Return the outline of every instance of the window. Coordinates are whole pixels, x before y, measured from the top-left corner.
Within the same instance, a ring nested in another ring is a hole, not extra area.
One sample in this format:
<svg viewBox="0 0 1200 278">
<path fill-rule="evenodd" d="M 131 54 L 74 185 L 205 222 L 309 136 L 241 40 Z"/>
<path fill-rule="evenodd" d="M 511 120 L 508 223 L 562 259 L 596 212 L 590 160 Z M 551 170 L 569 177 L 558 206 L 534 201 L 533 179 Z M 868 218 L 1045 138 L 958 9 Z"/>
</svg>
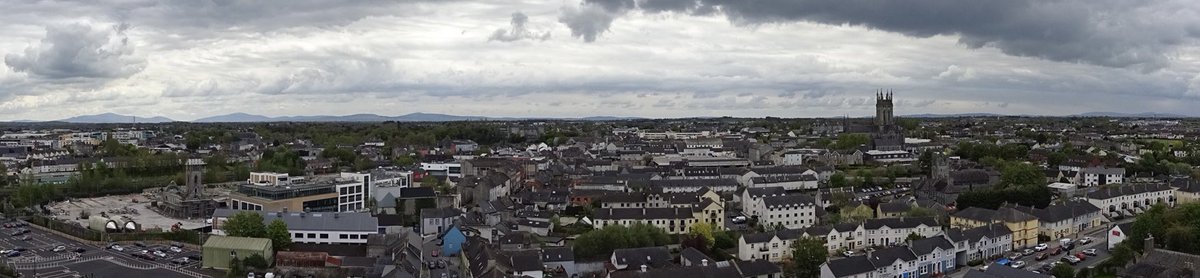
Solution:
<svg viewBox="0 0 1200 278">
<path fill-rule="evenodd" d="M 329 238 L 329 234 L 323 233 L 321 235 L 320 233 L 320 238 L 323 239 L 327 239 Z"/>
<path fill-rule="evenodd" d="M 295 233 L 294 236 L 296 238 L 304 238 L 303 233 Z"/>
<path fill-rule="evenodd" d="M 340 234 L 339 237 L 339 239 L 348 239 L 348 235 L 344 234 Z"/>
<path fill-rule="evenodd" d="M 316 234 L 314 233 L 308 233 L 307 236 L 307 238 L 316 238 Z"/>
</svg>

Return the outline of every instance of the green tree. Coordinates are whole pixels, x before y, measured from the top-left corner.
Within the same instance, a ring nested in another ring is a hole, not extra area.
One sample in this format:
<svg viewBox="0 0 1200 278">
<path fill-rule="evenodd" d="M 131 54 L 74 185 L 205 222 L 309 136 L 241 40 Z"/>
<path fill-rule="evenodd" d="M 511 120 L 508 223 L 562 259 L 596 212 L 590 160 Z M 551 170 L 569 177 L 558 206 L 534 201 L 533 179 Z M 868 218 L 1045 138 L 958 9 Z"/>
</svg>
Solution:
<svg viewBox="0 0 1200 278">
<path fill-rule="evenodd" d="M 868 206 L 864 205 L 860 205 L 855 207 L 844 209 L 840 212 L 841 223 L 858 223 L 863 221 L 867 219 L 873 218 L 874 214 L 873 210 Z"/>
<path fill-rule="evenodd" d="M 913 241 L 922 239 L 925 237 L 923 237 L 918 234 L 914 232 L 907 235 L 906 240 L 907 241 Z"/>
<path fill-rule="evenodd" d="M 267 233 L 266 226 L 263 224 L 264 220 L 260 214 L 251 212 L 238 212 L 227 219 L 221 226 L 227 235 L 232 236 L 244 237 L 265 238 L 267 237 Z"/>
<path fill-rule="evenodd" d="M 1066 264 L 1060 264 L 1051 269 L 1051 274 L 1056 278 L 1074 278 L 1075 275 L 1074 270 L 1070 265 Z"/>
<path fill-rule="evenodd" d="M 266 237 L 272 241 L 273 250 L 284 250 L 289 249 L 292 243 L 291 236 L 286 223 L 280 219 L 276 219 L 269 224 L 266 228 Z"/>
<path fill-rule="evenodd" d="M 847 180 L 845 174 L 841 172 L 838 172 L 831 175 L 829 182 L 831 187 L 837 188 L 839 187 L 843 187 L 847 186 Z"/>
<path fill-rule="evenodd" d="M 934 210 L 927 208 L 914 206 L 910 210 L 905 213 L 905 216 L 910 217 L 932 217 L 937 216 Z"/>
<path fill-rule="evenodd" d="M 256 270 L 261 270 L 265 269 L 269 267 L 269 263 L 262 255 L 258 254 L 254 254 L 247 257 L 241 262 L 245 267 L 252 268 Z"/>
<path fill-rule="evenodd" d="M 841 133 L 838 137 L 834 143 L 830 145 L 830 148 L 840 150 L 853 149 L 865 144 L 869 143 L 870 138 L 866 134 L 856 133 Z"/>
<path fill-rule="evenodd" d="M 1043 172 L 1033 165 L 1022 163 L 1009 163 L 1001 169 L 1001 184 L 1008 187 L 1019 186 L 1044 186 L 1045 180 L 1045 176 Z"/>
<path fill-rule="evenodd" d="M 820 265 L 826 261 L 828 253 L 823 240 L 812 237 L 802 237 L 795 240 L 791 247 L 790 256 L 785 263 L 784 270 L 786 277 L 820 277 Z"/>
<path fill-rule="evenodd" d="M 703 240 L 703 247 L 706 247 L 701 251 L 706 251 L 712 248 L 712 247 L 715 242 L 715 238 L 713 228 L 709 223 L 703 222 L 698 222 L 690 226 L 689 233 L 690 236 Z"/>
<path fill-rule="evenodd" d="M 248 272 L 243 265 L 242 261 L 236 257 L 230 258 L 229 269 L 226 277 L 235 278 L 246 277 L 246 273 Z"/>
</svg>

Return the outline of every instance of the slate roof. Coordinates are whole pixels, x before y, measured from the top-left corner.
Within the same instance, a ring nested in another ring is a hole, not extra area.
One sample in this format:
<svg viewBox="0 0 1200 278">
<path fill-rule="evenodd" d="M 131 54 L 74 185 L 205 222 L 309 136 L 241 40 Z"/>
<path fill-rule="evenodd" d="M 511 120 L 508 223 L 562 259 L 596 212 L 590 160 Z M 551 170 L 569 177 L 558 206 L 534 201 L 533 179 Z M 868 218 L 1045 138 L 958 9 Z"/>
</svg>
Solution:
<svg viewBox="0 0 1200 278">
<path fill-rule="evenodd" d="M 663 267 L 672 265 L 672 257 L 666 247 L 660 246 L 656 247 L 630 248 L 618 249 L 613 251 L 613 257 L 616 263 L 626 265 L 631 269 L 637 269 L 642 265 L 646 265 L 651 268 Z"/>
<path fill-rule="evenodd" d="M 649 184 L 651 188 L 660 188 L 683 187 L 693 187 L 697 186 L 706 187 L 736 187 L 739 185 L 736 179 L 687 179 L 683 180 L 651 180 Z"/>
<path fill-rule="evenodd" d="M 867 256 L 854 256 L 852 257 L 827 261 L 829 268 L 835 277 L 845 277 L 870 272 L 875 270 L 875 266 Z"/>
<path fill-rule="evenodd" d="M 872 230 L 878 229 L 885 226 L 894 229 L 915 228 L 922 224 L 929 227 L 940 226 L 934 217 L 909 217 L 907 218 L 903 217 L 901 218 L 892 218 L 872 219 L 868 219 L 864 221 L 863 225 L 865 229 Z"/>
<path fill-rule="evenodd" d="M 344 212 L 337 213 L 331 212 L 291 212 L 285 213 L 281 212 L 249 211 L 225 209 L 216 209 L 213 214 L 214 217 L 223 218 L 227 218 L 237 213 L 242 212 L 256 213 L 262 216 L 264 223 L 269 225 L 272 221 L 279 219 L 283 220 L 287 225 L 290 230 L 321 231 L 356 231 L 378 233 L 378 219 L 368 213 Z"/>
<path fill-rule="evenodd" d="M 604 219 L 608 220 L 625 219 L 688 219 L 693 217 L 692 210 L 688 208 L 599 208 L 594 210 L 594 219 Z"/>
<path fill-rule="evenodd" d="M 454 208 L 446 207 L 441 208 L 427 208 L 421 209 L 420 213 L 421 219 L 432 218 L 448 218 L 461 215 L 463 213 L 459 210 Z"/>
<path fill-rule="evenodd" d="M 778 175 L 776 176 L 765 176 L 755 177 L 751 179 L 754 185 L 755 184 L 782 183 L 786 182 L 809 181 L 817 181 L 817 177 L 814 175 Z"/>
<path fill-rule="evenodd" d="M 1200 193 L 1200 182 L 1197 182 L 1190 178 L 1181 178 L 1177 179 L 1173 179 L 1170 186 L 1175 188 L 1179 191 L 1193 193 Z"/>
<path fill-rule="evenodd" d="M 1043 223 L 1053 223 L 1062 221 L 1091 213 L 1099 212 L 1100 209 L 1088 202 L 1082 201 L 1073 201 L 1063 204 L 1055 204 L 1048 206 L 1044 209 L 1039 209 L 1028 207 L 1018 206 L 1014 206 L 1013 209 L 1035 216 Z"/>
<path fill-rule="evenodd" d="M 1035 273 L 1027 270 L 1014 268 L 998 264 L 991 264 L 986 271 L 980 271 L 974 268 L 970 268 L 963 278 L 1047 278 L 1053 276 Z"/>
<path fill-rule="evenodd" d="M 951 229 L 946 232 L 947 237 L 956 242 L 962 241 L 973 242 L 979 242 L 983 237 L 992 238 L 997 238 L 1012 234 L 1011 230 L 1004 223 L 993 223 L 993 224 L 981 226 L 964 230 L 958 229 Z"/>
<path fill-rule="evenodd" d="M 953 216 L 977 221 L 985 222 L 989 222 L 994 219 L 996 211 L 988 209 L 976 207 L 969 207 L 953 214 Z"/>
<path fill-rule="evenodd" d="M 715 263 L 716 261 L 704 254 L 698 250 L 692 247 L 688 247 L 681 252 L 680 256 L 682 261 L 688 261 L 692 264 L 698 265 L 701 264 L 702 260 L 707 260 L 711 263 Z"/>
<path fill-rule="evenodd" d="M 396 198 L 406 199 L 415 198 L 433 198 L 437 196 L 433 188 L 429 187 L 407 187 L 399 189 L 399 195 L 401 195 Z"/>
<path fill-rule="evenodd" d="M 537 228 L 546 228 L 550 227 L 551 223 L 549 222 L 535 221 L 533 220 L 523 219 L 518 222 L 518 225 L 525 226 L 527 226 Z"/>
<path fill-rule="evenodd" d="M 1171 188 L 1164 184 L 1155 184 L 1133 184 L 1121 185 L 1115 188 L 1111 187 L 1106 188 L 1087 193 L 1086 196 L 1090 199 L 1096 199 L 1101 200 L 1124 196 L 1133 195 L 1143 193 L 1170 190 Z"/>
<path fill-rule="evenodd" d="M 748 243 L 761 243 L 770 241 L 774 237 L 778 236 L 781 240 L 789 240 L 799 238 L 804 234 L 805 230 L 795 229 L 785 229 L 772 232 L 757 233 L 743 234 L 742 236 L 744 241 Z"/>
<path fill-rule="evenodd" d="M 548 247 L 542 249 L 542 258 L 543 262 L 561 262 L 574 261 L 573 249 L 570 247 Z"/>
<path fill-rule="evenodd" d="M 695 278 L 716 278 L 739 277 L 740 275 L 736 268 L 728 266 L 718 266 L 711 264 L 708 266 L 693 266 L 673 268 L 649 269 L 644 272 L 634 269 L 613 272 L 609 274 L 609 278 L 678 278 L 682 277 Z"/>
<path fill-rule="evenodd" d="M 909 244 L 909 248 L 916 256 L 931 254 L 935 249 L 948 250 L 954 250 L 955 246 L 948 240 L 945 237 L 939 236 L 932 237 L 914 240 Z"/>
<path fill-rule="evenodd" d="M 794 195 L 776 196 L 764 197 L 763 200 L 764 205 L 768 208 L 778 207 L 801 206 L 810 206 L 815 205 L 815 199 L 811 196 L 799 194 Z"/>
<path fill-rule="evenodd" d="M 772 274 L 780 274 L 782 271 L 779 266 L 766 260 L 759 259 L 752 261 L 743 261 L 739 260 L 735 261 L 735 265 L 741 274 L 741 277 L 754 277 Z"/>
<path fill-rule="evenodd" d="M 1125 175 L 1125 168 L 1118 168 L 1096 167 L 1084 167 L 1086 168 L 1081 168 L 1079 172 L 1087 174 L 1110 175 Z"/>
<path fill-rule="evenodd" d="M 785 188 L 780 186 L 771 186 L 769 187 L 749 187 L 745 189 L 747 194 L 751 198 L 757 198 L 763 196 L 777 195 L 779 196 L 786 195 L 787 193 Z"/>
<path fill-rule="evenodd" d="M 878 210 L 883 213 L 901 213 L 909 211 L 911 209 L 911 205 L 906 202 L 897 202 L 893 201 L 894 202 L 883 203 L 879 204 Z"/>
<path fill-rule="evenodd" d="M 512 251 L 504 253 L 502 257 L 505 259 L 501 262 L 510 267 L 515 271 L 527 271 L 542 270 L 544 269 L 542 257 L 539 250 L 527 250 L 525 251 Z"/>
<path fill-rule="evenodd" d="M 798 175 L 803 173 L 810 169 L 796 166 L 774 166 L 776 167 L 771 167 L 753 168 L 749 170 L 759 175 Z"/>
</svg>

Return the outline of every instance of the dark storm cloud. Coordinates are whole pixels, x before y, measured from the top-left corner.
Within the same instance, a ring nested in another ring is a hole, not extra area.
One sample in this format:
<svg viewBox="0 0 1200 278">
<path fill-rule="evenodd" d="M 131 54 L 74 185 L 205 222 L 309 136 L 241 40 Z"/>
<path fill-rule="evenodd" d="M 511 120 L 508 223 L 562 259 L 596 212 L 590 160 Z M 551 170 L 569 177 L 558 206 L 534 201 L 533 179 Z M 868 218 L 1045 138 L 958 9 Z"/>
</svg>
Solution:
<svg viewBox="0 0 1200 278">
<path fill-rule="evenodd" d="M 82 24 L 71 24 L 67 25 L 46 27 L 46 36 L 38 44 L 27 47 L 23 53 L 11 53 L 4 56 L 5 65 L 17 72 L 24 72 L 34 77 L 46 79 L 98 78 L 124 78 L 142 71 L 146 65 L 145 61 L 134 56 L 134 47 L 124 32 L 130 27 L 124 24 L 108 27 L 95 28 Z"/>
<path fill-rule="evenodd" d="M 502 28 L 495 30 L 489 38 L 489 41 L 496 40 L 494 41 L 510 42 L 524 39 L 541 40 L 547 40 L 550 36 L 550 32 L 538 32 L 530 30 L 526 27 L 528 20 L 528 16 L 520 12 L 516 12 L 512 14 L 512 18 L 510 24 L 512 28 L 507 30 Z"/>
<path fill-rule="evenodd" d="M 720 10 L 735 24 L 744 25 L 801 21 L 837 25 L 857 25 L 917 37 L 928 37 L 938 35 L 958 35 L 962 44 L 970 48 L 994 47 L 1009 55 L 1040 58 L 1054 61 L 1077 62 L 1113 67 L 1123 67 L 1150 70 L 1162 68 L 1170 61 L 1174 47 L 1200 38 L 1200 7 L 1190 0 L 1157 1 L 1093 0 L 1013 0 L 1003 1 L 981 0 L 921 0 L 899 1 L 851 0 L 830 1 L 822 0 L 643 0 L 637 7 L 649 12 L 670 11 L 699 13 L 703 10 Z M 590 22 L 601 22 L 605 24 L 568 24 L 572 31 L 589 34 L 605 32 L 613 17 L 622 15 L 625 1 L 590 1 L 583 6 L 596 5 L 604 7 L 609 19 L 595 14 Z M 582 27 L 605 26 L 586 30 Z"/>
</svg>

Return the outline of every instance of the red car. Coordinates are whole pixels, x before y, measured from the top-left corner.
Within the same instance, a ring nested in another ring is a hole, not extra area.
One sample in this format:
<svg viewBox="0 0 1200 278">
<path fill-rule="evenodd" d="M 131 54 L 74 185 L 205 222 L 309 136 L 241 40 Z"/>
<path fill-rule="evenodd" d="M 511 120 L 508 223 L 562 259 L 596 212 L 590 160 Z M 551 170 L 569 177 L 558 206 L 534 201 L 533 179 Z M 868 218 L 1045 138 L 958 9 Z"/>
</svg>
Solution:
<svg viewBox="0 0 1200 278">
<path fill-rule="evenodd" d="M 1087 257 L 1087 255 L 1081 252 L 1075 254 L 1075 257 L 1079 258 L 1081 260 L 1085 260 Z"/>
<path fill-rule="evenodd" d="M 1042 261 L 1040 260 L 1044 260 L 1048 258 L 1048 254 L 1045 252 L 1041 252 L 1036 255 L 1035 260 Z"/>
<path fill-rule="evenodd" d="M 436 249 L 434 249 L 431 254 L 432 257 L 438 257 L 440 253 L 440 250 Z"/>
<path fill-rule="evenodd" d="M 1057 255 L 1061 253 L 1063 251 L 1061 247 L 1054 247 L 1056 248 L 1052 248 L 1050 254 L 1053 255 Z"/>
</svg>

